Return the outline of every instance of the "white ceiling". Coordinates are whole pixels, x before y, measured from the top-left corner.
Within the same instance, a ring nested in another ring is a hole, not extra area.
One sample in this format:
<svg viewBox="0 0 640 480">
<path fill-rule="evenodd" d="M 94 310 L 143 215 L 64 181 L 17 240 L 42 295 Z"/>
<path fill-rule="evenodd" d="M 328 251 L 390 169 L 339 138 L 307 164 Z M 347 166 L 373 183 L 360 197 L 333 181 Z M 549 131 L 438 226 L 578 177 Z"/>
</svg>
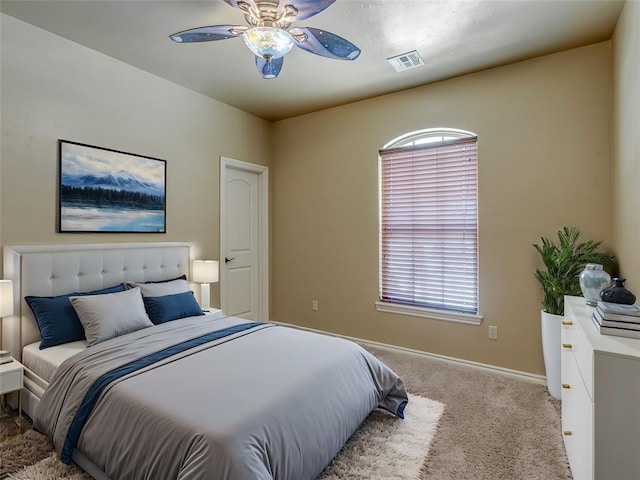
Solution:
<svg viewBox="0 0 640 480">
<path fill-rule="evenodd" d="M 245 24 L 243 14 L 221 0 L 200 1 L 36 0 L 1 0 L 0 8 L 3 12 L 112 57 L 268 120 L 277 120 L 546 54 L 610 39 L 624 2 L 614 0 L 340 0 L 319 14 L 293 25 L 321 28 L 344 37 L 362 49 L 360 57 L 353 62 L 328 59 L 294 48 L 286 57 L 279 78 L 264 81 L 255 68 L 253 55 L 239 38 L 196 44 L 178 44 L 169 40 L 169 34 L 196 27 L 220 24 Z M 425 66 L 398 73 L 387 63 L 386 58 L 407 52 L 416 49 L 426 62 Z"/>
</svg>

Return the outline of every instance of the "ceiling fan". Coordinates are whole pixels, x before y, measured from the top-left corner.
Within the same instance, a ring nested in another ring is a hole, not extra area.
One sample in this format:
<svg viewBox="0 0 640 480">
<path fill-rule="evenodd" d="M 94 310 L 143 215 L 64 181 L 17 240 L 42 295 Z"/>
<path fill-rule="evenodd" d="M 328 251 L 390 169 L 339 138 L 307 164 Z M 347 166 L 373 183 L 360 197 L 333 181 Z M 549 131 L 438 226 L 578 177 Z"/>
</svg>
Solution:
<svg viewBox="0 0 640 480">
<path fill-rule="evenodd" d="M 321 12 L 333 4 L 337 0 L 223 0 L 228 4 L 242 12 L 249 26 L 231 25 L 223 25 L 205 26 L 183 31 L 170 35 L 171 39 L 178 43 L 192 43 L 222 40 L 242 36 L 249 49 L 254 53 L 256 66 L 264 79 L 276 78 L 282 69 L 284 57 L 294 45 L 308 52 L 329 58 L 345 60 L 355 60 L 361 52 L 357 46 L 335 34 L 311 27 L 298 27 L 290 28 L 294 21 L 307 19 Z"/>
</svg>

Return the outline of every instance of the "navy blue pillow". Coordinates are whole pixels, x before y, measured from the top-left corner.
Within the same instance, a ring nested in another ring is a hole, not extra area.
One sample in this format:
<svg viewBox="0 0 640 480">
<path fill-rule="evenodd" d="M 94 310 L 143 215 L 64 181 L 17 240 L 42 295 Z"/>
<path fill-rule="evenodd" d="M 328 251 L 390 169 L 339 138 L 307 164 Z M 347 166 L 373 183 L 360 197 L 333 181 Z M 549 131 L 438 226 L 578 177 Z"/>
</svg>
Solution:
<svg viewBox="0 0 640 480">
<path fill-rule="evenodd" d="M 170 295 L 153 297 L 143 297 L 145 308 L 152 322 L 156 325 L 170 321 L 192 316 L 204 315 L 204 313 L 196 301 L 192 291 Z"/>
<path fill-rule="evenodd" d="M 84 329 L 69 299 L 72 296 L 79 296 L 114 293 L 125 291 L 124 283 L 115 286 L 89 292 L 80 292 L 51 297 L 26 296 L 25 300 L 33 312 L 39 328 L 41 336 L 40 349 L 42 349 L 66 343 L 85 339 Z"/>
</svg>

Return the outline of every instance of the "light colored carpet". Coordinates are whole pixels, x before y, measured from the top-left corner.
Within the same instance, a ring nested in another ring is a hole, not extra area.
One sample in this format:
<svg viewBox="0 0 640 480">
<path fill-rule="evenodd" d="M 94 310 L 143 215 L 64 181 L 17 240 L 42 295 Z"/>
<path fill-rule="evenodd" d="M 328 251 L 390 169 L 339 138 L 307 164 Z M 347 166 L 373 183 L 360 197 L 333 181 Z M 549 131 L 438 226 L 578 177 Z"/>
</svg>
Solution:
<svg viewBox="0 0 640 480">
<path fill-rule="evenodd" d="M 444 403 L 446 407 L 425 464 L 425 469 L 421 480 L 565 480 L 572 479 L 561 434 L 560 403 L 549 395 L 544 385 L 499 373 L 396 350 L 366 347 L 371 352 L 388 365 L 405 380 L 408 391 Z"/>
<path fill-rule="evenodd" d="M 320 476 L 318 480 L 418 480 L 426 456 L 444 408 L 442 403 L 410 394 L 410 400 L 405 412 L 405 419 L 401 420 L 387 413 L 375 411 L 361 425 L 335 459 Z M 76 467 L 63 465 L 53 452 L 51 443 L 42 435 L 32 430 L 28 430 L 21 436 L 1 444 L 3 459 L 16 457 L 12 463 L 4 467 L 13 469 L 18 462 L 25 466 L 9 474 L 6 478 L 14 480 L 85 480 L 91 478 Z M 0 463 L 0 472 L 4 466 Z"/>
<path fill-rule="evenodd" d="M 47 457 L 33 465 L 27 467 L 12 474 L 9 474 L 8 479 L 17 480 L 84 480 L 92 478 L 76 467 L 63 464 L 57 457 L 55 453 L 50 453 Z"/>
</svg>

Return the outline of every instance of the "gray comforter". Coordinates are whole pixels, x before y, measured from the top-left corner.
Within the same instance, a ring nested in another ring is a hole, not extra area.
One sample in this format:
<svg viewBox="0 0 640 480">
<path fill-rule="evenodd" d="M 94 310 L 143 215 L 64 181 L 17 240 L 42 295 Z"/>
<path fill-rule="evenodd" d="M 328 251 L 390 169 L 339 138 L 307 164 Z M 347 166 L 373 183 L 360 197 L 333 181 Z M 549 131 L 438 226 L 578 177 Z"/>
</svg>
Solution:
<svg viewBox="0 0 640 480">
<path fill-rule="evenodd" d="M 277 479 L 303 480 L 316 478 L 373 408 L 381 407 L 401 417 L 408 398 L 403 382 L 394 372 L 356 344 L 345 340 L 284 327 L 263 324 L 178 353 L 109 382 L 96 398 L 79 433 L 76 448 L 111 479 L 228 479 L 232 480 Z M 104 342 L 76 355 L 61 365 L 40 403 L 34 419 L 35 428 L 51 437 L 59 453 L 70 440 L 69 430 L 94 383 L 119 367 L 125 369 L 134 362 L 162 350 L 203 335 L 248 322 L 232 317 L 213 320 L 207 317 L 192 317 L 155 326 Z"/>
</svg>

